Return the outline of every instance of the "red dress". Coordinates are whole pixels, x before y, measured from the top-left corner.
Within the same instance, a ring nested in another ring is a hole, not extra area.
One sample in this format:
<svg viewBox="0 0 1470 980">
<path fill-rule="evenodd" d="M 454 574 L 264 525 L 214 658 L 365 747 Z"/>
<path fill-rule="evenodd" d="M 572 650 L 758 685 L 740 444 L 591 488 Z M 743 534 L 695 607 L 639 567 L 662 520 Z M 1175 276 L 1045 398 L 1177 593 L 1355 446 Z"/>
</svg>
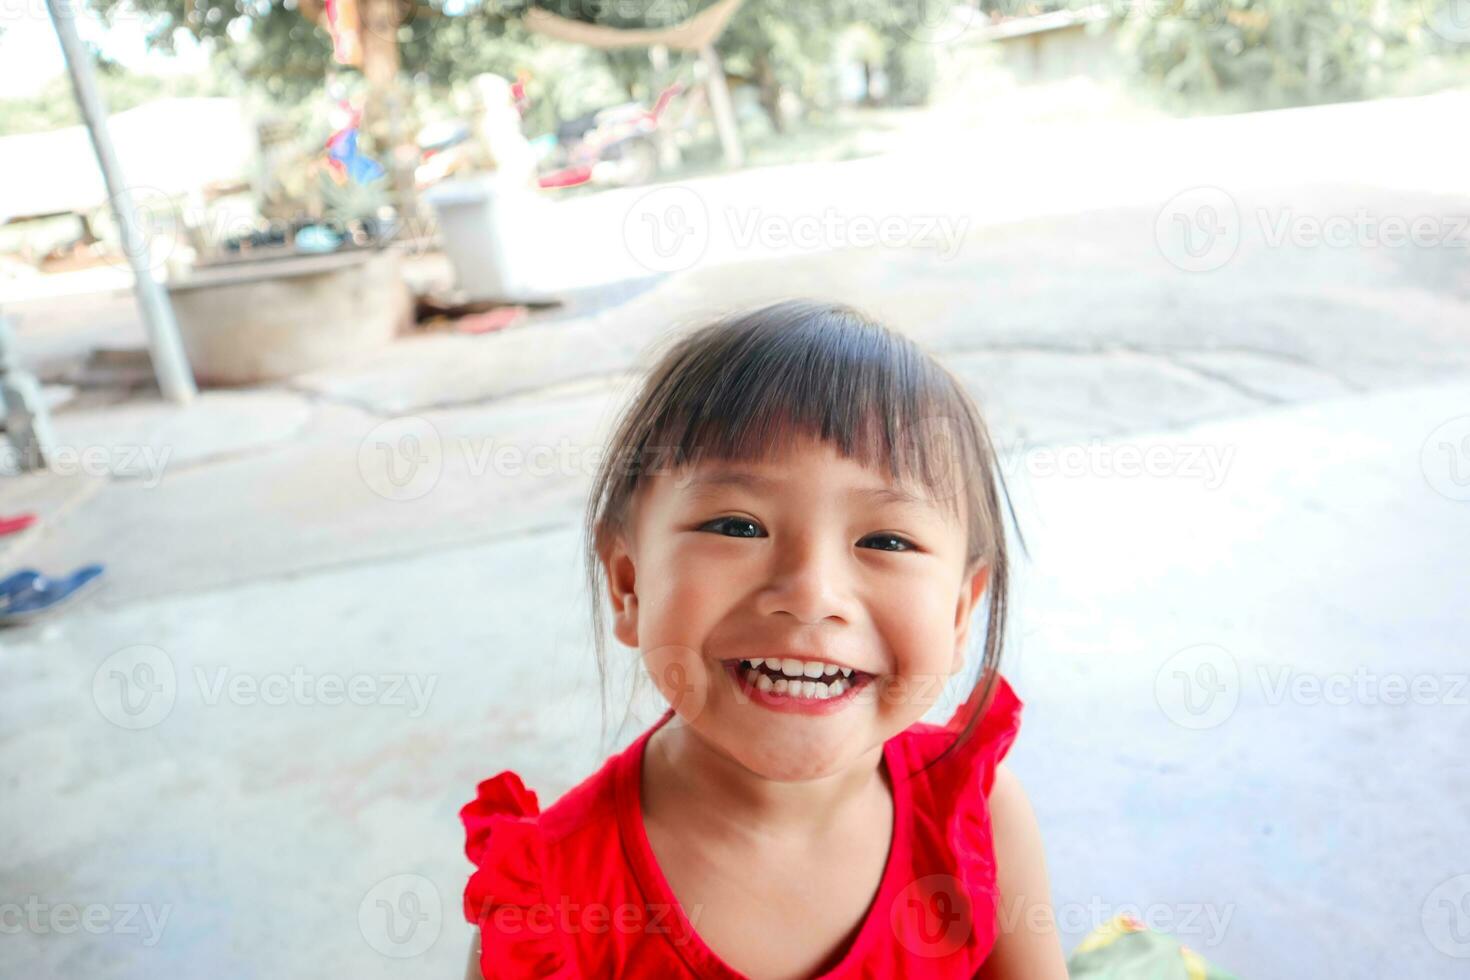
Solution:
<svg viewBox="0 0 1470 980">
<path fill-rule="evenodd" d="M 508 770 L 479 784 L 477 798 L 462 808 L 467 854 L 476 867 L 464 892 L 466 919 L 481 928 L 481 969 L 486 978 L 669 978 L 744 979 L 705 945 L 673 895 L 655 859 L 644 830 L 639 791 L 643 749 L 650 735 L 673 715 L 672 710 L 544 812 L 516 774 Z M 894 793 L 894 833 L 880 887 L 852 944 L 822 980 L 880 977 L 971 978 L 992 948 L 999 928 L 994 858 L 987 800 L 997 766 L 1016 737 L 1022 704 L 1003 677 L 998 675 L 990 705 L 966 744 L 923 773 L 916 771 L 950 744 L 974 706 L 965 703 L 944 726 L 917 723 L 885 742 L 883 755 Z"/>
</svg>

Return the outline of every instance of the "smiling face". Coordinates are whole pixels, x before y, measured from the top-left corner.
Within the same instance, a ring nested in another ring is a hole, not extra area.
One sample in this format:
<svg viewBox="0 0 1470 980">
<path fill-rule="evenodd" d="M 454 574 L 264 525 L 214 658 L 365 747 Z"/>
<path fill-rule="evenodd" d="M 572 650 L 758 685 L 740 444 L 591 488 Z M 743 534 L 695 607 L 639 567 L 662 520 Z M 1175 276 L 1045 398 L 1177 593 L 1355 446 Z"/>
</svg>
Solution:
<svg viewBox="0 0 1470 980">
<path fill-rule="evenodd" d="M 603 555 L 618 640 L 641 651 L 651 677 L 695 735 L 750 771 L 775 780 L 808 779 L 839 772 L 917 720 L 934 704 L 950 676 L 961 669 L 972 609 L 986 587 L 988 567 L 965 568 L 966 530 L 943 504 L 841 455 L 828 444 L 803 437 L 766 462 L 703 462 L 650 477 L 634 501 L 630 538 L 616 537 Z"/>
</svg>

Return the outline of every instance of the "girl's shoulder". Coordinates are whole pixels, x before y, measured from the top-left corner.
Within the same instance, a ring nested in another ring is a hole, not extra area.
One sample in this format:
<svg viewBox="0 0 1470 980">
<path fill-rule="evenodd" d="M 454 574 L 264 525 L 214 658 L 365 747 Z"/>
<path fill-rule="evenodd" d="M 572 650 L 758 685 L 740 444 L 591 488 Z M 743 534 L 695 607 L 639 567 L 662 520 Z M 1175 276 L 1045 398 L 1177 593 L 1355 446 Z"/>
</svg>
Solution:
<svg viewBox="0 0 1470 980">
<path fill-rule="evenodd" d="M 481 967 L 485 976 L 580 977 L 579 959 L 565 920 L 602 894 L 619 889 L 616 877 L 621 866 L 614 784 L 617 755 L 543 811 L 535 791 L 525 786 L 519 774 L 508 769 L 478 784 L 475 798 L 461 808 L 460 817 L 465 829 L 465 853 L 475 867 L 464 890 L 465 919 L 480 928 Z"/>
<path fill-rule="evenodd" d="M 977 789 L 981 797 L 988 795 L 992 787 L 996 767 L 1009 751 L 1019 731 L 1023 704 L 1005 676 L 996 672 L 990 685 L 979 684 L 945 724 L 915 723 L 894 738 L 907 778 L 913 781 L 964 791 L 970 796 Z M 956 743 L 971 718 L 979 715 L 964 743 Z"/>
<path fill-rule="evenodd" d="M 999 900 L 989 798 L 998 767 L 1019 732 L 1022 703 L 1005 678 L 997 673 L 988 693 L 982 684 L 944 725 L 917 723 L 893 738 L 890 748 L 899 764 L 895 777 L 904 781 L 900 797 L 905 802 L 910 885 L 895 905 L 891 923 L 897 949 L 919 955 L 923 963 L 959 962 L 957 969 L 973 972 L 995 946 Z M 936 924 L 927 910 L 935 907 L 961 911 L 956 921 Z M 964 744 L 954 742 L 978 710 L 979 716 Z"/>
</svg>

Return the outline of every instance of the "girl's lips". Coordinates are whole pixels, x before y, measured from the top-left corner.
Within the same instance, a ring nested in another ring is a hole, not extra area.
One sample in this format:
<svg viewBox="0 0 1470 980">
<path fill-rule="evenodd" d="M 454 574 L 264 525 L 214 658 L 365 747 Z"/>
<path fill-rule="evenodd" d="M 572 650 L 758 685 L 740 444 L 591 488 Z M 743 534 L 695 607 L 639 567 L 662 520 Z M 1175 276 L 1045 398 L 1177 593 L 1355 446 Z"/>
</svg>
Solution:
<svg viewBox="0 0 1470 980">
<path fill-rule="evenodd" d="M 825 699 L 798 696 L 761 690 L 742 671 L 738 660 L 725 661 L 725 668 L 735 685 L 738 695 L 752 702 L 773 710 L 785 712 L 822 715 L 836 712 L 845 709 L 873 679 L 873 675 L 855 672 L 849 679 L 849 686 L 841 694 Z"/>
</svg>

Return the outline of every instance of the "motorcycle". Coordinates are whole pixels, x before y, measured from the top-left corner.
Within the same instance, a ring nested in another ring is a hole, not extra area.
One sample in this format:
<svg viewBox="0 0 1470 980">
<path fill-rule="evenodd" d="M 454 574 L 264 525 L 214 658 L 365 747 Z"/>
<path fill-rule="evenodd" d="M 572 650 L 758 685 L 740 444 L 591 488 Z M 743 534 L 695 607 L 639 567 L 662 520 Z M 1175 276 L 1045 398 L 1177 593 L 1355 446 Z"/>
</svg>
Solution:
<svg viewBox="0 0 1470 980">
<path fill-rule="evenodd" d="M 656 176 L 660 166 L 659 129 L 667 125 L 665 118 L 673 101 L 687 90 L 682 82 L 674 82 L 660 92 L 652 107 L 634 101 L 603 108 L 560 123 L 555 132 L 531 141 L 540 158 L 539 187 L 553 189 L 589 184 L 627 186 L 646 182 Z"/>
</svg>

